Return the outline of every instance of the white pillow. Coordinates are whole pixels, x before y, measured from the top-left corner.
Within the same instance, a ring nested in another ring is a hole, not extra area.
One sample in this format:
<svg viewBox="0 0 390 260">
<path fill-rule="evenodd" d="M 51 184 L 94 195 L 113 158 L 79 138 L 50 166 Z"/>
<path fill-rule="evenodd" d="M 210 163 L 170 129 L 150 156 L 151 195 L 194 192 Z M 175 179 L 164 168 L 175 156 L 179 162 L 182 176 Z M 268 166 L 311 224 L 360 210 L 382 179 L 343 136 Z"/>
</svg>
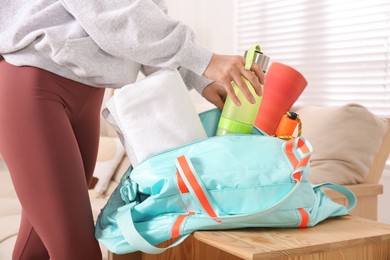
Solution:
<svg viewBox="0 0 390 260">
<path fill-rule="evenodd" d="M 95 193 L 99 196 L 103 195 L 106 191 L 110 181 L 115 172 L 115 171 L 122 160 L 125 154 L 125 150 L 121 142 L 118 137 L 100 137 L 98 156 L 93 177 L 98 179 L 96 184 L 93 189 Z"/>
</svg>

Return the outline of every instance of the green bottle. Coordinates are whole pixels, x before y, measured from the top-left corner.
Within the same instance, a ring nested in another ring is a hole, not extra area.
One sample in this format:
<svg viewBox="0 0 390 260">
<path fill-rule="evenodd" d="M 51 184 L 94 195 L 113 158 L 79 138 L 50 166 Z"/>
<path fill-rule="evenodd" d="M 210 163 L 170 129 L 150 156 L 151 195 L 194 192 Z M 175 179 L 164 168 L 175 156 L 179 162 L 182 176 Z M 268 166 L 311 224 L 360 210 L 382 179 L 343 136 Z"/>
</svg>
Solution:
<svg viewBox="0 0 390 260">
<path fill-rule="evenodd" d="M 262 97 L 257 95 L 253 87 L 247 79 L 243 78 L 244 81 L 255 99 L 255 103 L 251 104 L 233 81 L 232 86 L 237 96 L 241 103 L 241 107 L 234 104 L 229 95 L 226 99 L 219 122 L 216 136 L 236 133 L 241 134 L 251 134 L 253 126 L 262 98 Z M 245 54 L 246 60 L 245 69 L 249 70 L 253 63 L 258 63 L 265 72 L 269 62 L 270 58 L 266 56 L 262 53 L 259 45 L 253 45 Z"/>
</svg>

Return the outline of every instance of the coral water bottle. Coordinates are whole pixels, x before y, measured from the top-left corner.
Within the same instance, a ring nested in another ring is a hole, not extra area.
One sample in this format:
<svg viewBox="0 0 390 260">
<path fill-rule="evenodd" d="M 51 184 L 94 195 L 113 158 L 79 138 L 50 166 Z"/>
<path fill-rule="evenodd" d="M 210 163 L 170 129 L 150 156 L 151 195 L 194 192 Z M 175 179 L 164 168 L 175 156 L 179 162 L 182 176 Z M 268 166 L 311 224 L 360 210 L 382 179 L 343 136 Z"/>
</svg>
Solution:
<svg viewBox="0 0 390 260">
<path fill-rule="evenodd" d="M 257 114 L 254 124 L 256 128 L 269 135 L 274 135 L 279 123 L 284 115 L 289 111 L 292 106 L 304 90 L 308 84 L 304 76 L 294 68 L 278 62 L 273 62 L 269 67 L 265 76 L 265 83 L 263 89 L 262 101 Z"/>
<path fill-rule="evenodd" d="M 246 99 L 244 95 L 233 81 L 232 86 L 237 96 L 241 103 L 241 107 L 234 104 L 229 95 L 226 99 L 222 112 L 218 126 L 217 133 L 218 136 L 223 135 L 236 133 L 245 134 L 251 134 L 253 126 L 261 101 L 262 97 L 257 95 L 253 87 L 247 79 L 243 78 L 248 88 L 254 97 L 256 102 L 252 104 Z M 245 54 L 246 60 L 245 67 L 248 71 L 254 62 L 259 64 L 265 72 L 269 62 L 270 58 L 262 53 L 259 45 L 253 45 Z"/>
</svg>

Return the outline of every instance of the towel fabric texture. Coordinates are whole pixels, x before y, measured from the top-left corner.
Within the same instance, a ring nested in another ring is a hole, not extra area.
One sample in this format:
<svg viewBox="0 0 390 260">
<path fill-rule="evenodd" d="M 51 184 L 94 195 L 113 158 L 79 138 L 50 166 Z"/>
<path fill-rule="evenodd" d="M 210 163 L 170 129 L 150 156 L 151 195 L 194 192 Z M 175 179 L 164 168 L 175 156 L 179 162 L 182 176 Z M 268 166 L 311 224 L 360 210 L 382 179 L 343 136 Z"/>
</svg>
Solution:
<svg viewBox="0 0 390 260">
<path fill-rule="evenodd" d="M 147 158 L 160 152 L 206 138 L 207 136 L 198 115 L 189 93 L 178 71 L 173 69 L 162 69 L 135 83 L 130 84 L 116 90 L 113 96 L 106 103 L 102 113 L 107 122 L 114 127 L 124 146 L 127 154 L 133 166 L 138 164 Z"/>
</svg>

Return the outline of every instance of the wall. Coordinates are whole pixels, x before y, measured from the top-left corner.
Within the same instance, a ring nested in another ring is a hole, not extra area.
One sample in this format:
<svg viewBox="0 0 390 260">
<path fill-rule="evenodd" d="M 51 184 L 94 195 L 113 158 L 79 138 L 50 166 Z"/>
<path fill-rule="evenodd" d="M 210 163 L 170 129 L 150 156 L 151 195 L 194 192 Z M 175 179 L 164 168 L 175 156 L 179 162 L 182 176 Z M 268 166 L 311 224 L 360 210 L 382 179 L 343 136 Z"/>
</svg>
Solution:
<svg viewBox="0 0 390 260">
<path fill-rule="evenodd" d="M 197 36 L 197 41 L 206 47 L 215 52 L 222 54 L 237 54 L 235 51 L 235 21 L 234 0 L 189 0 L 185 1 L 181 0 L 166 0 L 168 5 L 170 16 L 181 21 L 191 27 Z M 390 165 L 384 173 L 380 183 L 384 184 L 384 194 L 379 197 L 379 205 L 378 220 L 385 223 L 390 223 L 390 207 L 387 206 L 390 199 Z M 204 104 L 204 100 L 199 95 L 192 93 L 195 103 L 199 103 Z"/>
<path fill-rule="evenodd" d="M 184 1 L 180 0 L 166 0 L 168 7 L 169 16 L 181 21 L 193 29 L 197 37 L 196 38 L 199 43 L 215 52 L 223 54 L 234 54 L 235 45 L 234 38 L 235 27 L 234 24 L 234 0 L 215 0 L 211 1 L 207 0 L 188 0 Z"/>
<path fill-rule="evenodd" d="M 168 7 L 168 14 L 175 19 L 179 20 L 190 27 L 195 33 L 197 42 L 214 52 L 220 54 L 235 54 L 235 47 L 234 4 L 234 0 L 181 0 L 166 0 Z M 202 98 L 197 92 L 193 91 L 191 93 L 194 102 L 200 106 L 208 108 L 210 107 L 209 103 Z"/>
</svg>

